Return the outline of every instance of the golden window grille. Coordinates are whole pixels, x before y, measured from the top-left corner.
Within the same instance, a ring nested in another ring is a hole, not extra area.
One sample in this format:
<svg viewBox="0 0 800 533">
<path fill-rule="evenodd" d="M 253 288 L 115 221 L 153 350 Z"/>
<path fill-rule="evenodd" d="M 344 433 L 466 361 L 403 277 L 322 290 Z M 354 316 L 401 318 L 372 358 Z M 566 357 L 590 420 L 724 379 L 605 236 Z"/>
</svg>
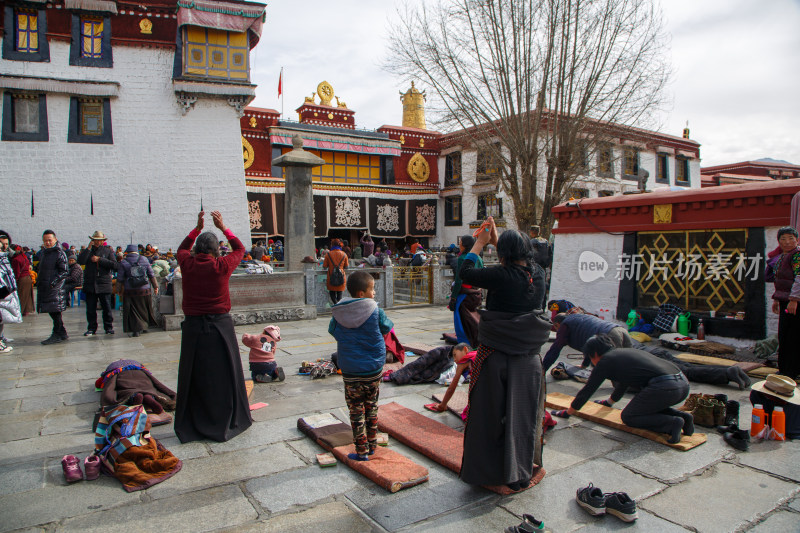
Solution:
<svg viewBox="0 0 800 533">
<path fill-rule="evenodd" d="M 748 229 L 718 229 L 714 230 L 696 230 L 673 232 L 638 232 L 637 237 L 638 256 L 642 261 L 637 283 L 638 303 L 639 307 L 656 307 L 665 303 L 672 303 L 690 311 L 714 311 L 722 313 L 745 311 L 745 281 L 753 276 L 752 265 L 746 253 Z M 764 268 L 759 262 L 754 268 Z"/>
</svg>

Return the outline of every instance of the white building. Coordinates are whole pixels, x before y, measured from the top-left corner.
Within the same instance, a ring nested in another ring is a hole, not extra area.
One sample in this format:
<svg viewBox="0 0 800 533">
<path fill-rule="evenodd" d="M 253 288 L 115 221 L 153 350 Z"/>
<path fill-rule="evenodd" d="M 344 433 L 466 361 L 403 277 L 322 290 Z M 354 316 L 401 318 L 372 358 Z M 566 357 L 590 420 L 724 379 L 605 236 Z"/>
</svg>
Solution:
<svg viewBox="0 0 800 533">
<path fill-rule="evenodd" d="M 110 244 L 145 243 L 175 249 L 195 223 L 201 203 L 206 211 L 220 210 L 233 231 L 245 242 L 250 240 L 239 120 L 245 105 L 253 99 L 255 86 L 251 84 L 249 51 L 259 41 L 265 5 L 236 1 L 139 1 L 130 3 L 103 0 L 5 1 L 0 86 L 3 93 L 0 150 L 0 184 L 3 194 L 0 224 L 18 244 L 37 245 L 45 228 L 55 230 L 60 240 L 80 246 L 95 229 L 105 231 Z"/>
<path fill-rule="evenodd" d="M 585 165 L 586 172 L 574 180 L 565 199 L 613 196 L 637 190 L 639 169 L 648 171 L 647 190 L 672 187 L 700 188 L 700 144 L 688 138 L 688 130 L 684 130 L 684 138 L 652 131 L 632 128 L 620 129 L 617 136 L 601 148 L 594 148 Z M 445 245 L 458 242 L 458 236 L 470 233 L 489 215 L 502 219 L 505 227 L 516 228 L 513 203 L 505 194 L 497 179 L 499 169 L 492 169 L 487 152 L 469 141 L 463 131 L 441 136 L 440 141 L 439 173 L 441 186 L 439 212 L 445 215 L 439 218 L 436 245 Z M 540 181 L 538 197 L 544 197 L 544 183 Z M 539 175 L 547 174 L 542 164 Z"/>
</svg>

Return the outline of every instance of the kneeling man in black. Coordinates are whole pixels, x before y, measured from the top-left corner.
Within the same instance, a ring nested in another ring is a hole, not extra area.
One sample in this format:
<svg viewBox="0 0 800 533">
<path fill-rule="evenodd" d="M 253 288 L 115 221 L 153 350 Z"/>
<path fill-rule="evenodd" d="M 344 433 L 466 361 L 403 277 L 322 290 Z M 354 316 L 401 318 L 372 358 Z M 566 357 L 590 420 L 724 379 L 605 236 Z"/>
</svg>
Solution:
<svg viewBox="0 0 800 533">
<path fill-rule="evenodd" d="M 583 349 L 584 354 L 588 355 L 594 368 L 589 379 L 568 408 L 558 414 L 574 415 L 607 378 L 614 383 L 614 389 L 609 399 L 595 402 L 609 406 L 620 400 L 629 387 L 641 389 L 621 412 L 622 422 L 631 427 L 640 428 L 670 435 L 668 443 L 678 443 L 682 434 L 691 435 L 694 431 L 692 415 L 671 407 L 687 399 L 689 392 L 689 382 L 678 367 L 645 351 L 632 348 L 615 348 L 612 340 L 606 335 L 596 335 L 589 339 Z"/>
</svg>

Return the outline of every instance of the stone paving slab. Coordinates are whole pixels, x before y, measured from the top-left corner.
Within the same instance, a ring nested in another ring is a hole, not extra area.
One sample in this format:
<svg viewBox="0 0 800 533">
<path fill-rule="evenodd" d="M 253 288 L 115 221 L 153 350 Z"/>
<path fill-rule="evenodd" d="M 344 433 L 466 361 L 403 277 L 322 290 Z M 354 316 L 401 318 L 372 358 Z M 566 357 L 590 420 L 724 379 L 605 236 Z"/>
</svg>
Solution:
<svg viewBox="0 0 800 533">
<path fill-rule="evenodd" d="M 636 442 L 622 449 L 609 454 L 607 458 L 637 471 L 660 479 L 669 481 L 676 480 L 690 473 L 705 467 L 726 457 L 733 457 L 733 449 L 724 442 L 719 434 L 709 430 L 707 442 L 686 452 L 678 451 L 646 439 L 640 439 Z"/>
<path fill-rule="evenodd" d="M 19 408 L 21 405 L 21 400 L 17 399 L 10 400 L 0 400 L 0 415 L 12 414 L 13 413 L 18 412 Z"/>
<path fill-rule="evenodd" d="M 273 516 L 268 520 L 223 530 L 228 533 L 304 533 L 320 531 L 327 533 L 368 533 L 373 531 L 373 527 L 357 513 L 343 502 L 332 502 L 319 505 L 310 509 L 295 513 L 290 513 Z"/>
<path fill-rule="evenodd" d="M 686 529 L 680 526 L 658 517 L 646 511 L 638 509 L 639 518 L 633 523 L 627 523 L 609 514 L 601 518 L 596 518 L 592 523 L 574 530 L 583 533 L 599 533 L 611 531 L 618 531 L 633 530 L 647 532 L 670 533 L 687 533 Z"/>
<path fill-rule="evenodd" d="M 258 514 L 242 491 L 237 486 L 229 485 L 222 487 L 217 487 L 152 502 L 148 502 L 136 507 L 131 506 L 102 512 L 67 520 L 58 528 L 58 532 L 105 533 L 112 531 L 138 532 L 147 533 L 156 530 L 168 532 L 179 531 L 205 532 L 244 523 L 256 519 Z"/>
<path fill-rule="evenodd" d="M 335 467 L 322 468 L 315 464 L 303 468 L 263 477 L 249 481 L 245 485 L 248 491 L 263 508 L 271 513 L 276 513 L 294 509 L 299 506 L 306 506 L 322 500 L 331 499 L 338 494 L 345 493 L 366 483 L 373 483 L 339 462 Z M 384 490 L 379 487 L 375 486 L 376 490 Z"/>
<path fill-rule="evenodd" d="M 0 466 L 0 496 L 28 491 L 43 488 L 45 484 L 45 473 L 44 469 L 45 459 L 25 463 Z"/>
<path fill-rule="evenodd" d="M 800 440 L 782 442 L 774 441 L 752 442 L 748 452 L 739 452 L 737 455 L 740 463 L 761 470 L 775 473 L 781 476 L 800 482 Z"/>
<path fill-rule="evenodd" d="M 358 488 L 345 494 L 348 499 L 374 521 L 388 531 L 394 531 L 425 520 L 430 517 L 435 516 L 469 505 L 490 500 L 497 499 L 497 495 L 485 489 L 473 487 L 458 480 L 453 480 L 447 483 L 431 486 L 426 483 L 396 493 L 384 498 L 374 498 L 366 487 Z"/>
<path fill-rule="evenodd" d="M 673 486 L 658 494 L 640 503 L 641 507 L 675 523 L 694 528 L 698 531 L 731 531 L 755 520 L 775 507 L 778 501 L 788 498 L 800 490 L 798 486 L 755 471 L 751 469 L 727 463 L 720 463 L 700 476 L 693 477 L 679 485 Z M 730 489 L 733 487 L 738 497 L 732 497 Z"/>
<path fill-rule="evenodd" d="M 597 457 L 608 456 L 609 453 L 621 447 L 621 443 L 612 440 L 580 426 L 575 426 L 557 431 L 549 432 L 546 438 L 547 442 L 543 451 L 543 459 L 548 475 L 552 475 L 573 465 Z"/>
<path fill-rule="evenodd" d="M 789 504 L 790 508 L 800 512 L 800 498 L 797 498 Z"/>
<path fill-rule="evenodd" d="M 503 531 L 506 527 L 519 525 L 522 517 L 518 517 L 493 503 L 459 509 L 415 527 L 413 531 L 443 533 L 460 533 L 482 531 Z"/>
<path fill-rule="evenodd" d="M 287 417 L 267 421 L 254 423 L 246 432 L 229 441 L 220 443 L 214 442 L 209 444 L 209 448 L 215 454 L 270 444 L 282 441 L 303 438 L 306 436 L 298 430 L 296 426 L 298 417 Z M 269 410 L 269 406 L 261 410 Z"/>
<path fill-rule="evenodd" d="M 282 443 L 262 447 L 239 450 L 234 453 L 226 453 L 186 460 L 180 473 L 146 491 L 149 496 L 155 499 L 161 499 L 182 493 L 259 477 L 289 469 L 307 466 Z"/>
<path fill-rule="evenodd" d="M 644 497 L 665 489 L 665 485 L 655 480 L 638 475 L 613 462 L 600 458 L 565 469 L 552 475 L 546 475 L 540 484 L 534 489 L 506 498 L 502 506 L 519 517 L 524 513 L 532 514 L 554 531 L 570 531 L 586 525 L 595 523 L 597 519 L 585 512 L 575 501 L 575 496 L 578 489 L 586 486 L 591 482 L 605 492 L 624 491 L 638 501 Z"/>
<path fill-rule="evenodd" d="M 82 481 L 67 486 L 62 477 L 63 486 L 48 482 L 45 487 L 34 490 L 6 495 L 0 498 L 0 515 L 3 519 L 0 523 L 0 532 L 44 524 L 66 518 L 80 516 L 120 505 L 140 502 L 140 493 L 127 493 L 116 479 L 104 476 L 92 482 Z"/>
<path fill-rule="evenodd" d="M 73 453 L 77 450 L 84 450 L 93 446 L 93 440 L 84 434 L 62 434 L 37 437 L 9 442 L 0 446 L 0 465 L 24 462 L 46 457 L 56 457 L 60 458 L 64 455 Z"/>
<path fill-rule="evenodd" d="M 13 389 L 6 389 L 0 390 L 0 400 L 15 399 L 20 398 L 25 399 L 29 399 L 47 397 L 51 397 L 58 394 L 79 391 L 78 381 L 60 381 L 55 383 L 42 385 L 24 386 L 17 387 Z"/>
<path fill-rule="evenodd" d="M 771 515 L 765 520 L 759 523 L 752 528 L 747 530 L 750 533 L 764 533 L 787 532 L 798 531 L 800 528 L 800 514 L 786 511 L 780 511 Z"/>
</svg>

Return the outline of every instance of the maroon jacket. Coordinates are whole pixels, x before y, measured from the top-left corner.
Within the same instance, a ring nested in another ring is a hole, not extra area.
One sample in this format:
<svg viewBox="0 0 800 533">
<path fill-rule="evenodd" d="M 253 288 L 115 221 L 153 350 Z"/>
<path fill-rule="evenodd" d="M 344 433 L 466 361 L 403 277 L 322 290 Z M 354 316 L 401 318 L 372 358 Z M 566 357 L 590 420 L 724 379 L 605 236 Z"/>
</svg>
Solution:
<svg viewBox="0 0 800 533">
<path fill-rule="evenodd" d="M 180 245 L 177 252 L 177 259 L 181 270 L 183 290 L 183 299 L 182 308 L 185 315 L 190 316 L 198 316 L 208 314 L 218 314 L 229 313 L 231 306 L 229 291 L 229 279 L 233 272 L 244 256 L 245 250 L 240 240 L 228 229 L 223 233 L 232 247 L 232 252 L 224 257 L 215 257 L 204 253 L 192 255 L 190 251 L 193 244 L 200 232 L 195 227 Z"/>
</svg>

